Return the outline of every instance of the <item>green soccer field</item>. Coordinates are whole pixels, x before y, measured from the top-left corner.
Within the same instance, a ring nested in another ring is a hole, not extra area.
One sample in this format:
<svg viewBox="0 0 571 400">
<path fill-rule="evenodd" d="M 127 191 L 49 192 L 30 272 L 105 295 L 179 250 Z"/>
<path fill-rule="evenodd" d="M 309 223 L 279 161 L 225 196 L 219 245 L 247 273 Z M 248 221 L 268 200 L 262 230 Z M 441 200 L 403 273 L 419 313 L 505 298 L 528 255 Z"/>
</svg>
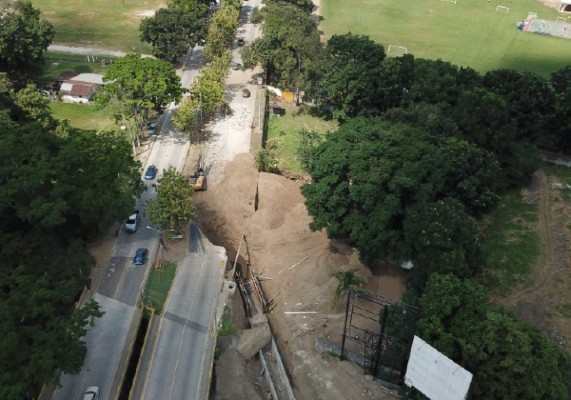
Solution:
<svg viewBox="0 0 571 400">
<path fill-rule="evenodd" d="M 138 28 L 142 19 L 146 16 L 152 15 L 153 11 L 166 4 L 164 0 L 32 0 L 34 6 L 40 10 L 43 18 L 47 19 L 54 25 L 56 32 L 54 43 L 73 46 L 103 48 L 128 52 L 150 53 L 150 47 L 140 42 Z"/>
<path fill-rule="evenodd" d="M 321 14 L 323 18 L 319 26 L 327 38 L 334 34 L 352 33 L 367 35 L 387 48 L 391 44 L 406 47 L 409 53 L 422 58 L 441 59 L 463 66 L 469 66 L 481 72 L 502 68 L 531 71 L 545 76 L 571 63 L 571 40 L 521 32 L 516 29 L 516 22 L 524 20 L 529 12 L 536 12 L 541 19 L 556 19 L 559 14 L 556 10 L 547 7 L 537 0 L 457 0 L 457 4 L 440 0 L 321 0 Z M 509 7 L 509 12 L 495 10 L 498 4 Z"/>
</svg>

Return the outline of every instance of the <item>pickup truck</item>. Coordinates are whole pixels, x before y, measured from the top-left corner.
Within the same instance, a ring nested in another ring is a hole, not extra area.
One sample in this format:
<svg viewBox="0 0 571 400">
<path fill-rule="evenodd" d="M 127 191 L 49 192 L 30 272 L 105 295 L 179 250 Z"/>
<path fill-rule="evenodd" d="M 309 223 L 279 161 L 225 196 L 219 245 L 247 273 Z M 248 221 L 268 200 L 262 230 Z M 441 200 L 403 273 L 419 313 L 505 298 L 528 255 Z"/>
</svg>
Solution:
<svg viewBox="0 0 571 400">
<path fill-rule="evenodd" d="M 126 232 L 132 233 L 136 232 L 138 225 L 140 221 L 140 214 L 139 210 L 136 210 L 132 215 L 128 217 L 128 218 L 125 222 L 124 227 Z"/>
</svg>

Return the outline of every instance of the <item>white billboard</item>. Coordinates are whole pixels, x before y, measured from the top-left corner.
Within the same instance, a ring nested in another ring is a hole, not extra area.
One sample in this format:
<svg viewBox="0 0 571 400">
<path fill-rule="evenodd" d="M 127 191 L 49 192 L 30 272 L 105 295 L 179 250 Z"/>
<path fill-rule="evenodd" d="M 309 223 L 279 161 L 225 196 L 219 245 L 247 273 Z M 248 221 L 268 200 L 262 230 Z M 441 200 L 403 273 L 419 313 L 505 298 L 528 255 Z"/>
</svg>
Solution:
<svg viewBox="0 0 571 400">
<path fill-rule="evenodd" d="M 466 399 L 473 375 L 441 353 L 420 338 L 415 336 L 413 342 L 405 377 L 405 384 L 410 387 L 414 387 L 430 399 L 433 400 L 462 400 Z"/>
</svg>

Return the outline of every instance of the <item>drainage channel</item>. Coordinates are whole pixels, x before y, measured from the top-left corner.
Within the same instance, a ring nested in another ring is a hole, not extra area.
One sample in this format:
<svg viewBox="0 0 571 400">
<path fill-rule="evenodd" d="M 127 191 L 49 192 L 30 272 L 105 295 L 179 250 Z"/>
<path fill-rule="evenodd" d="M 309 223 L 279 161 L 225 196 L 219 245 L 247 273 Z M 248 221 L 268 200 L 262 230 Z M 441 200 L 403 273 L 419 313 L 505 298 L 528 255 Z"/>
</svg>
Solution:
<svg viewBox="0 0 571 400">
<path fill-rule="evenodd" d="M 118 400 L 129 400 L 141 354 L 143 349 L 146 336 L 150 321 L 147 313 L 144 311 L 138 328 L 126 371 L 118 398 Z"/>
</svg>

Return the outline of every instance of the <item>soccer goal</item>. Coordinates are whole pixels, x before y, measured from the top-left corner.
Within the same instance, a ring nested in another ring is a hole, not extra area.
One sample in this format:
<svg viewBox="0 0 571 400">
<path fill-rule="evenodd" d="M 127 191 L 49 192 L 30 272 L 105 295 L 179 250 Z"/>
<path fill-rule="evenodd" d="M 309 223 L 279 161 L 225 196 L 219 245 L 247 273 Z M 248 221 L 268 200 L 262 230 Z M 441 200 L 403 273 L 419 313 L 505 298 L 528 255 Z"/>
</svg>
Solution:
<svg viewBox="0 0 571 400">
<path fill-rule="evenodd" d="M 406 47 L 394 45 L 390 44 L 387 49 L 387 55 L 397 57 L 402 56 L 408 53 L 408 49 Z"/>
<path fill-rule="evenodd" d="M 567 21 L 567 17 L 559 16 L 556 18 L 556 22 L 566 23 Z"/>
<path fill-rule="evenodd" d="M 455 4 L 457 3 L 457 0 L 440 0 L 444 2 L 449 2 Z"/>
<path fill-rule="evenodd" d="M 509 7 L 505 6 L 500 6 L 499 4 L 496 8 L 496 12 L 500 11 L 501 12 L 508 13 L 509 11 Z"/>
<path fill-rule="evenodd" d="M 528 19 L 533 19 L 538 17 L 537 13 L 533 12 L 528 12 L 527 20 Z"/>
</svg>

